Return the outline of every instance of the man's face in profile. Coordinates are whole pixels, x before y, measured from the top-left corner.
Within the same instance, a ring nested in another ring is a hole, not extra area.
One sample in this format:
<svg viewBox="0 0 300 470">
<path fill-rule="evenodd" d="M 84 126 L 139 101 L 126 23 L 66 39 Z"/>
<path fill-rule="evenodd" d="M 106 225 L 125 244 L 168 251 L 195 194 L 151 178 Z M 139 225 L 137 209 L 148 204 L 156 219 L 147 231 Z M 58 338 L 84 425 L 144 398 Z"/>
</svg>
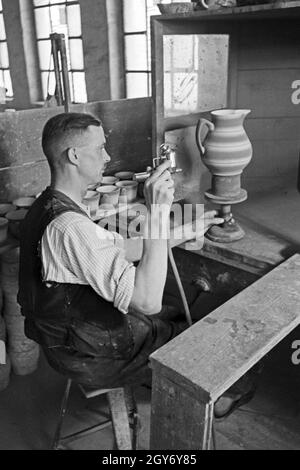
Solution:
<svg viewBox="0 0 300 470">
<path fill-rule="evenodd" d="M 111 159 L 105 149 L 106 140 L 103 129 L 102 127 L 90 126 L 84 134 L 84 141 L 82 146 L 75 148 L 80 162 L 79 169 L 82 177 L 87 185 L 99 182 L 102 180 L 106 165 Z"/>
</svg>

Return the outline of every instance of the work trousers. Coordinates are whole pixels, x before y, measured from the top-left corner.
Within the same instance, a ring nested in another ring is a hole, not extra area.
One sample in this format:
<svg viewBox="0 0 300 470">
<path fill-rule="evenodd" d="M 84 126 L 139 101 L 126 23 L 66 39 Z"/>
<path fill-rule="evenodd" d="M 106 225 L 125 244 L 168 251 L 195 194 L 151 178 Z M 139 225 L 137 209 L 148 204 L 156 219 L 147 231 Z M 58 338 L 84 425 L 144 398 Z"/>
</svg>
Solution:
<svg viewBox="0 0 300 470">
<path fill-rule="evenodd" d="M 112 330 L 107 341 L 107 334 L 103 335 L 103 331 L 95 323 L 74 323 L 73 328 L 73 341 L 68 345 L 42 348 L 50 365 L 60 373 L 90 388 L 105 388 L 122 387 L 128 385 L 146 385 L 151 386 L 151 373 L 149 357 L 152 353 L 168 342 L 188 327 L 183 311 L 182 304 L 172 283 L 166 288 L 163 301 L 164 305 L 162 310 L 158 315 L 147 316 L 135 311 L 129 311 L 128 316 L 128 330 L 121 333 L 115 334 Z M 256 388 L 260 372 L 262 366 L 257 366 L 244 375 L 236 384 L 229 389 L 226 395 L 233 397 L 253 392 Z M 189 306 L 192 307 L 198 295 L 197 290 L 188 284 L 185 289 Z M 213 294 L 204 294 L 203 304 L 212 304 L 215 300 Z M 195 322 L 201 319 L 207 312 L 198 309 L 194 315 Z"/>
</svg>

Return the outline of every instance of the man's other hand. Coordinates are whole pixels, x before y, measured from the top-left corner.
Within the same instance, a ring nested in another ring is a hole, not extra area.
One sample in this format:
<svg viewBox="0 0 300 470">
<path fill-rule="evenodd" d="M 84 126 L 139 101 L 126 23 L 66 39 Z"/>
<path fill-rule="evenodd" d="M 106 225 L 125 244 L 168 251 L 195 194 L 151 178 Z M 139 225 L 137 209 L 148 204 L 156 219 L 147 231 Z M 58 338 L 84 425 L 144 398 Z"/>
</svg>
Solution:
<svg viewBox="0 0 300 470">
<path fill-rule="evenodd" d="M 218 216 L 218 212 L 214 210 L 206 212 L 205 212 L 203 216 L 204 222 L 204 233 L 205 233 L 214 225 L 220 225 L 224 223 L 224 219 L 219 217 Z"/>
<path fill-rule="evenodd" d="M 171 165 L 171 161 L 164 161 L 158 168 L 154 170 L 150 177 L 146 181 L 144 187 L 144 195 L 148 209 L 151 210 L 152 206 L 156 206 L 163 205 L 171 208 L 174 198 L 174 182 L 170 173 L 169 169 Z"/>
</svg>

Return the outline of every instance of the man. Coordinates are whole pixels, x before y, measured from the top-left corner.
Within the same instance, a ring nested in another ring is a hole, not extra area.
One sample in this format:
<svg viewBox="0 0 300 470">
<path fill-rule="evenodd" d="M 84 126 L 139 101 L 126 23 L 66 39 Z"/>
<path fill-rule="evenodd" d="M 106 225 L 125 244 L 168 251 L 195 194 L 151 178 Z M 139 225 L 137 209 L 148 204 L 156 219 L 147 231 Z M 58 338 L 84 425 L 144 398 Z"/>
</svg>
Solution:
<svg viewBox="0 0 300 470">
<path fill-rule="evenodd" d="M 41 345 L 51 366 L 59 372 L 82 384 L 93 387 L 115 387 L 149 380 L 150 371 L 148 364 L 149 355 L 187 327 L 184 321 L 168 321 L 158 314 L 162 309 L 162 301 L 167 272 L 167 240 L 144 237 L 142 258 L 137 267 L 125 259 L 125 250 L 120 247 L 120 236 L 104 229 L 93 223 L 82 203 L 87 187 L 100 181 L 110 158 L 105 149 L 105 136 L 100 122 L 91 115 L 71 113 L 58 115 L 48 121 L 43 131 L 42 146 L 51 170 L 51 185 L 36 201 L 30 210 L 22 226 L 20 265 L 20 287 L 18 299 L 25 317 L 25 329 L 27 336 Z M 166 223 L 166 219 L 161 219 L 161 211 L 171 208 L 174 195 L 174 184 L 166 162 L 156 169 L 146 182 L 144 192 L 147 208 L 147 218 L 154 227 Z M 205 231 L 213 224 L 224 222 L 212 212 L 205 221 Z"/>
</svg>

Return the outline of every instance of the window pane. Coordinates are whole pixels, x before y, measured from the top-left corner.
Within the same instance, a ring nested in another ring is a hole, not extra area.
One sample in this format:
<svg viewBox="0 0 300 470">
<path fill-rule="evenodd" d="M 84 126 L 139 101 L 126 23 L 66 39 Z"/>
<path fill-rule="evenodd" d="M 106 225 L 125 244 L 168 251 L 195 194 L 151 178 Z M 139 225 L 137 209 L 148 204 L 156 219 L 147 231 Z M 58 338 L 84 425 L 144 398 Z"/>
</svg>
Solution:
<svg viewBox="0 0 300 470">
<path fill-rule="evenodd" d="M 4 73 L 4 84 L 7 90 L 7 96 L 9 97 L 13 97 L 13 91 L 11 77 L 10 72 L 7 70 L 5 70 Z"/>
<path fill-rule="evenodd" d="M 84 72 L 75 72 L 71 75 L 73 75 L 73 81 L 74 97 L 74 101 L 77 103 L 85 103 L 88 101 L 87 98 L 87 92 L 86 87 L 85 76 Z"/>
<path fill-rule="evenodd" d="M 147 27 L 146 16 L 146 5 L 145 0 L 124 0 L 124 32 L 146 31 Z"/>
<path fill-rule="evenodd" d="M 69 5 L 67 9 L 67 20 L 69 32 L 69 36 L 81 36 L 82 32 L 81 27 L 81 15 L 80 6 L 78 5 Z"/>
<path fill-rule="evenodd" d="M 49 72 L 42 72 L 41 74 L 42 80 L 42 84 L 43 94 L 44 100 L 47 96 L 48 91 L 50 95 L 54 95 L 55 93 L 55 76 L 54 72 L 50 72 L 50 74 L 49 76 Z M 49 82 L 49 86 L 48 84 Z"/>
<path fill-rule="evenodd" d="M 84 69 L 84 62 L 83 53 L 82 40 L 80 39 L 74 39 L 69 41 L 70 53 L 70 57 L 71 69 Z"/>
<path fill-rule="evenodd" d="M 51 42 L 52 41 L 49 40 L 45 41 L 39 41 L 38 44 L 38 48 L 40 64 L 40 68 L 43 70 L 47 70 L 50 68 L 54 69 L 53 68 L 53 62 L 51 54 Z M 50 66 L 51 63 L 51 68 Z"/>
<path fill-rule="evenodd" d="M 133 70 L 147 70 L 147 42 L 146 35 L 145 34 L 141 35 L 125 36 L 126 59 L 125 61 L 126 65 L 126 68 L 128 71 Z"/>
<path fill-rule="evenodd" d="M 2 0 L 0 0 L 0 10 L 4 9 L 3 8 L 2 4 Z"/>
<path fill-rule="evenodd" d="M 127 73 L 126 76 L 127 94 L 127 98 L 133 98 L 144 97 L 148 96 L 148 74 L 146 73 Z"/>
<path fill-rule="evenodd" d="M 74 0 L 51 0 L 38 3 L 36 1 L 33 6 L 44 5 L 40 8 L 35 8 L 35 15 L 38 31 L 38 39 L 48 39 L 50 34 L 55 32 L 60 34 L 64 34 L 66 39 L 67 57 L 72 101 L 81 102 L 86 102 L 87 98 L 84 69 L 84 63 L 82 39 L 80 37 L 82 33 L 81 28 L 81 19 L 80 6 L 77 1 L 76 4 L 70 4 L 69 2 L 75 3 Z M 45 71 L 49 69 L 54 70 L 53 59 L 51 55 L 51 41 L 39 41 L 38 42 L 38 47 L 40 63 L 40 68 L 42 72 L 42 83 L 44 95 L 46 98 L 48 85 L 48 73 Z M 49 93 L 53 96 L 55 89 L 55 75 L 52 73 L 50 77 L 49 86 Z M 78 37 L 78 39 L 68 39 L 71 37 Z M 82 72 L 75 72 L 74 70 L 82 70 Z"/>
<path fill-rule="evenodd" d="M 42 8 L 38 9 L 35 10 L 35 17 L 37 33 L 37 39 L 44 38 L 48 38 L 51 33 L 50 11 L 50 10 L 47 6 L 46 8 Z"/>
<path fill-rule="evenodd" d="M 8 53 L 7 44 L 5 43 L 0 43 L 0 68 L 8 68 L 9 66 Z"/>
<path fill-rule="evenodd" d="M 1 12 L 0 17 L 0 40 L 5 40 L 6 38 L 5 29 L 3 15 Z"/>
<path fill-rule="evenodd" d="M 0 69 L 0 87 L 5 87 L 4 80 L 4 71 Z"/>
<path fill-rule="evenodd" d="M 65 31 L 61 31 L 61 27 L 65 28 L 67 32 L 67 29 L 66 6 L 56 6 L 58 5 L 50 7 L 51 24 L 52 32 L 56 32 L 60 33 Z"/>
</svg>

